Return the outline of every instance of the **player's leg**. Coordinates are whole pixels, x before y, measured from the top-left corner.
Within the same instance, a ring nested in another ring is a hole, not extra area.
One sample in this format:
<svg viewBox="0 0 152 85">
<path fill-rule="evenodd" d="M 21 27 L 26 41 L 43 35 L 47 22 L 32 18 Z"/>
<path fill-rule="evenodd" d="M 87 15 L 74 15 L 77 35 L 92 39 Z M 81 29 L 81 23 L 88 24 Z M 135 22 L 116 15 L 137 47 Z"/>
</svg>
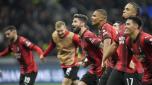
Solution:
<svg viewBox="0 0 152 85">
<path fill-rule="evenodd" d="M 78 66 L 75 66 L 70 68 L 63 68 L 63 71 L 64 71 L 64 79 L 62 83 L 62 85 L 71 85 L 72 84 L 72 85 L 74 84 L 74 85 L 77 85 L 77 83 L 78 81 L 75 80 L 79 80 L 78 76 L 77 75 L 79 68 Z M 73 81 L 75 81 L 74 83 Z M 73 84 L 72 83 L 73 83 Z"/>
<path fill-rule="evenodd" d="M 81 81 L 79 80 L 74 80 L 72 83 L 72 85 L 79 85 L 77 84 Z"/>
<path fill-rule="evenodd" d="M 106 85 L 108 79 L 113 69 L 109 67 L 110 68 L 106 68 L 104 72 L 100 78 L 99 81 L 98 85 Z"/>
<path fill-rule="evenodd" d="M 64 78 L 62 82 L 62 85 L 71 85 L 72 84 L 72 80 L 69 78 L 68 77 L 70 74 L 71 68 L 63 68 L 64 76 Z"/>
<path fill-rule="evenodd" d="M 90 74 L 88 71 L 82 78 L 80 82 L 79 81 L 78 85 L 97 85 L 98 79 L 98 77 L 94 74 Z"/>
<path fill-rule="evenodd" d="M 71 85 L 72 84 L 72 80 L 68 78 L 64 78 L 62 84 L 63 85 Z"/>
<path fill-rule="evenodd" d="M 20 75 L 19 85 L 24 85 L 24 79 L 25 75 L 21 74 Z"/>
<path fill-rule="evenodd" d="M 114 69 L 111 73 L 107 81 L 107 84 L 105 85 L 124 85 L 123 79 L 124 77 L 124 72 L 118 71 Z"/>
<path fill-rule="evenodd" d="M 37 74 L 37 72 L 32 72 L 30 73 L 26 73 L 24 77 L 24 82 L 23 80 L 24 84 L 21 85 L 34 85 Z"/>
<path fill-rule="evenodd" d="M 79 81 L 79 78 L 77 74 L 78 74 L 79 68 L 78 66 L 74 66 L 73 68 L 72 66 L 72 70 L 70 74 L 69 78 L 72 79 L 72 85 L 78 85 Z"/>
<path fill-rule="evenodd" d="M 81 81 L 77 84 L 80 85 L 88 85 L 83 81 Z"/>
</svg>

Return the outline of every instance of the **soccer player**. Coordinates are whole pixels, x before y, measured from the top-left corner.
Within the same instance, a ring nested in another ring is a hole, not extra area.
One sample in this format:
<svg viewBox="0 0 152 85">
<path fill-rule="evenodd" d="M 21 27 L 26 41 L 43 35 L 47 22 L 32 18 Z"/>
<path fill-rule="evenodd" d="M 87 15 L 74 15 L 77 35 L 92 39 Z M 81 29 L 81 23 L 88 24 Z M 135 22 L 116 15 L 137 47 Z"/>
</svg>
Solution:
<svg viewBox="0 0 152 85">
<path fill-rule="evenodd" d="M 115 41 L 116 42 L 113 42 L 111 46 L 112 46 L 111 48 L 107 48 L 107 50 L 104 56 L 102 57 L 108 56 L 106 55 L 110 56 L 109 53 L 106 53 L 110 50 L 112 52 L 111 50 L 113 50 L 117 48 L 118 48 L 118 44 L 119 45 L 119 49 L 117 49 L 119 53 L 118 54 L 118 61 L 117 61 L 115 69 L 113 70 L 107 82 L 107 85 L 113 85 L 114 82 L 117 85 L 141 85 L 141 82 L 143 70 L 141 63 L 136 58 L 136 54 L 135 56 L 133 50 L 130 46 L 130 42 L 131 43 L 135 41 L 129 40 L 130 35 L 129 38 L 126 34 L 126 36 L 117 34 L 119 35 L 118 36 Z M 134 19 L 133 21 L 136 28 L 140 28 L 141 24 L 141 23 L 138 19 L 137 17 L 134 22 Z M 134 69 L 129 68 L 129 65 L 133 56 L 134 60 L 135 64 L 136 65 Z M 126 29 L 125 33 L 128 32 L 127 27 L 128 19 L 131 19 L 129 18 L 128 17 L 126 24 Z M 134 30 L 133 28 L 130 29 Z M 103 61 L 105 61 L 104 59 Z M 132 24 L 133 26 L 133 23 Z"/>
<path fill-rule="evenodd" d="M 56 47 L 58 52 L 57 53 L 57 57 L 59 60 L 64 73 L 64 79 L 62 83 L 62 85 L 71 85 L 73 83 L 76 85 L 77 85 L 78 81 L 78 79 L 79 79 L 77 75 L 79 68 L 78 64 L 77 66 L 78 60 L 78 56 L 77 49 L 80 44 L 79 44 L 80 42 L 79 37 L 78 35 L 73 33 L 73 32 L 68 31 L 68 30 L 65 23 L 62 21 L 57 21 L 55 24 L 55 30 L 52 35 L 52 39 L 48 47 L 44 53 L 44 56 L 47 56 L 49 52 L 50 52 Z"/>
<path fill-rule="evenodd" d="M 116 35 L 116 31 L 113 27 L 113 26 L 108 23 L 107 22 L 107 16 L 108 18 L 107 12 L 103 9 L 98 9 L 94 11 L 91 18 L 92 24 L 93 25 L 98 27 L 99 34 L 97 34 L 100 39 L 101 37 L 102 44 L 103 42 L 103 55 L 106 50 L 108 46 L 110 46 L 113 41 L 113 39 L 114 39 Z M 115 64 L 117 59 L 115 58 L 118 58 L 114 56 L 117 56 L 116 52 L 115 54 L 111 55 L 114 57 L 110 57 L 107 61 L 106 65 L 106 69 L 102 76 L 101 75 L 100 82 L 99 80 L 100 85 L 106 85 L 106 82 Z"/>
<path fill-rule="evenodd" d="M 124 8 L 122 16 L 124 19 L 128 18 L 130 16 L 138 16 L 139 14 L 139 7 L 136 3 L 132 2 L 129 2 L 129 4 L 128 2 Z M 120 25 L 119 29 L 117 33 L 120 35 L 124 35 L 123 34 L 125 30 L 125 24 L 122 22 Z M 139 65 L 140 62 L 135 58 L 133 56 L 134 63 L 132 64 L 137 63 L 136 65 Z M 117 52 L 118 54 L 119 52 L 118 53 L 119 48 L 120 48 L 121 51 L 121 49 L 122 48 L 118 47 Z M 103 60 L 105 60 L 104 57 L 103 55 Z M 138 66 L 141 68 L 143 67 Z M 122 59 L 117 59 L 120 60 Z M 124 61 L 119 61 L 122 62 Z M 141 74 L 140 70 L 139 71 Z M 104 65 L 103 63 L 102 65 Z M 118 56 L 118 58 L 119 58 L 119 57 Z M 102 84 L 101 83 L 101 85 L 102 85 Z"/>
<path fill-rule="evenodd" d="M 128 17 L 133 16 L 139 16 L 140 14 L 140 7 L 138 6 L 139 5 L 134 2 L 130 2 L 126 4 L 123 11 L 122 16 L 123 20 L 124 18 L 124 22 L 122 22 L 121 26 L 120 24 L 120 28 L 119 32 L 122 33 L 125 31 L 125 21 Z"/>
<path fill-rule="evenodd" d="M 96 36 L 95 34 L 90 31 L 89 30 L 87 24 L 88 17 L 86 15 L 80 14 L 76 14 L 73 16 L 73 20 L 72 25 L 74 27 L 73 30 L 78 33 L 79 33 L 81 40 L 81 46 L 83 50 L 85 50 L 88 55 L 86 57 L 88 60 L 89 65 L 90 65 L 89 69 L 86 74 L 84 74 L 81 80 L 78 85 L 97 85 L 99 77 L 102 75 L 101 63 L 102 57 L 102 49 L 99 47 L 102 47 L 101 39 Z"/>
<path fill-rule="evenodd" d="M 151 57 L 152 57 L 151 49 L 152 51 L 152 35 L 149 34 L 142 31 L 141 32 L 142 21 L 137 17 L 129 17 L 126 22 L 126 29 L 125 33 L 129 35 L 130 36 L 128 40 L 129 41 L 131 41 L 130 45 L 129 43 L 129 48 L 131 48 L 131 50 L 134 54 L 135 55 L 136 55 L 141 62 L 144 68 L 143 84 L 144 85 L 151 85 L 152 83 L 152 67 L 151 69 L 152 61 L 151 63 L 152 59 Z"/>
<path fill-rule="evenodd" d="M 9 26 L 5 28 L 5 36 L 9 41 L 10 42 L 7 48 L 1 52 L 0 53 L 0 57 L 4 56 L 11 52 L 13 53 L 15 57 L 18 61 L 20 65 L 20 69 L 21 73 L 20 78 L 19 85 L 34 85 L 37 74 L 38 71 L 37 66 L 35 62 L 33 57 L 32 50 L 36 51 L 40 56 L 40 59 L 44 60 L 43 59 L 43 51 L 38 46 L 34 44 L 24 37 L 17 34 L 17 31 L 15 26 Z"/>
</svg>

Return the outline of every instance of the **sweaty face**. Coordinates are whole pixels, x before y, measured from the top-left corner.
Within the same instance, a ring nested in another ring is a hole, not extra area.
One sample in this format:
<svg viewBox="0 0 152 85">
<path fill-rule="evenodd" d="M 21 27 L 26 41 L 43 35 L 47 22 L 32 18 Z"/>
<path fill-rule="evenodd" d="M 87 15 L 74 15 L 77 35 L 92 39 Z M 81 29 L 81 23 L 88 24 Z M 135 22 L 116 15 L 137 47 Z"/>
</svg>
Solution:
<svg viewBox="0 0 152 85">
<path fill-rule="evenodd" d="M 56 28 L 57 33 L 60 38 L 63 38 L 65 36 L 66 30 L 66 26 L 62 25 L 60 28 Z"/>
<path fill-rule="evenodd" d="M 126 22 L 125 28 L 126 26 L 125 34 L 132 34 L 136 29 L 137 28 L 138 28 L 137 24 L 135 24 L 132 20 L 128 19 Z"/>
<path fill-rule="evenodd" d="M 79 33 L 79 31 L 80 31 L 82 26 L 82 22 L 77 18 L 74 18 L 72 24 L 73 29 L 72 27 L 72 29 L 74 33 Z"/>
<path fill-rule="evenodd" d="M 97 25 L 103 22 L 104 24 L 103 20 L 105 19 L 103 15 L 97 11 L 94 11 L 91 18 L 92 25 Z"/>
<path fill-rule="evenodd" d="M 10 40 L 13 40 L 16 34 L 16 31 L 14 30 L 9 30 L 5 31 L 5 37 Z"/>
<path fill-rule="evenodd" d="M 127 18 L 131 16 L 136 16 L 136 10 L 132 4 L 127 4 L 124 9 L 123 12 L 122 17 Z"/>
</svg>

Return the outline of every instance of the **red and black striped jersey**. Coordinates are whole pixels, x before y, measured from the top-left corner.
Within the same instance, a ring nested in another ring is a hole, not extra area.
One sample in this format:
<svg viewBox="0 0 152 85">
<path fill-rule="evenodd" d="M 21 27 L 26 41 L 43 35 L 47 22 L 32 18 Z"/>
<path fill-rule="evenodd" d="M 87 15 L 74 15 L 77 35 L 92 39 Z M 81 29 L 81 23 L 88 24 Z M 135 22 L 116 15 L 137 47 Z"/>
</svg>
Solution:
<svg viewBox="0 0 152 85">
<path fill-rule="evenodd" d="M 113 27 L 113 26 L 108 23 L 103 24 L 101 27 L 100 25 L 100 29 L 99 32 L 100 30 L 99 34 L 100 32 L 99 37 L 101 38 L 102 42 L 106 39 L 110 38 L 112 42 L 111 43 L 113 42 L 116 37 L 116 31 Z M 117 53 L 115 52 L 112 56 L 108 58 L 107 67 L 109 67 L 113 68 L 115 66 L 117 59 Z"/>
<path fill-rule="evenodd" d="M 4 56 L 11 52 L 13 52 L 14 55 L 18 61 L 20 65 L 20 68 L 21 74 L 33 72 L 37 72 L 37 66 L 34 60 L 33 53 L 32 55 L 32 50 L 36 51 L 39 55 L 43 55 L 43 51 L 36 45 L 31 42 L 25 38 L 21 36 L 18 36 L 18 40 L 17 38 L 16 42 L 11 43 L 8 48 L 7 47 L 4 51 L 0 52 L 0 56 Z"/>
<path fill-rule="evenodd" d="M 131 50 L 134 54 L 135 55 L 138 57 L 138 60 L 139 58 L 143 66 L 144 70 L 144 74 L 143 81 L 150 81 L 152 78 L 152 67 L 151 69 L 152 63 L 152 51 L 151 53 L 152 49 L 152 35 L 149 34 L 142 31 L 138 34 L 138 35 L 137 37 L 130 46 Z"/>
<path fill-rule="evenodd" d="M 90 66 L 92 66 L 89 70 L 89 72 L 94 74 L 94 73 L 98 75 L 96 76 L 101 76 L 102 72 L 101 65 L 103 53 L 102 55 L 102 49 L 99 48 L 99 44 L 101 43 L 101 39 L 98 37 L 93 33 L 87 29 L 86 29 L 82 35 L 81 38 L 82 40 L 81 45 L 83 49 L 87 52 L 88 56 L 87 55 L 88 60 L 92 65 Z"/>
</svg>

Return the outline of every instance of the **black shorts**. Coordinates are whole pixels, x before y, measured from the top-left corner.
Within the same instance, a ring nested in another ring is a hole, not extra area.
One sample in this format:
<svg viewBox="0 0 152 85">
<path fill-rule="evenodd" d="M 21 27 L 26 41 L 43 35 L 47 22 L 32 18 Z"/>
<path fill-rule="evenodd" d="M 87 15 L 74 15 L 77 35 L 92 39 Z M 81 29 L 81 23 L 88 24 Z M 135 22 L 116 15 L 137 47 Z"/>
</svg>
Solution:
<svg viewBox="0 0 152 85">
<path fill-rule="evenodd" d="M 98 85 L 106 85 L 108 79 L 113 69 L 109 67 L 107 68 L 106 68 L 104 72 L 100 78 L 99 81 Z"/>
<path fill-rule="evenodd" d="M 86 83 L 88 85 L 97 85 L 98 81 L 99 78 L 98 78 L 96 74 L 91 74 L 88 72 L 85 74 L 84 74 L 81 80 L 82 81 Z"/>
<path fill-rule="evenodd" d="M 148 81 L 144 81 L 143 80 L 142 85 L 152 85 L 152 79 Z"/>
<path fill-rule="evenodd" d="M 64 76 L 66 78 L 70 79 L 74 81 L 75 80 L 79 80 L 79 77 L 77 76 L 79 68 L 78 66 L 73 66 L 75 67 L 67 68 L 63 68 Z"/>
<path fill-rule="evenodd" d="M 125 73 L 124 76 L 125 81 L 125 85 L 132 85 L 130 84 L 135 85 L 142 85 L 142 78 L 143 74 L 133 73 L 135 74 Z"/>
<path fill-rule="evenodd" d="M 37 74 L 37 72 L 30 72 L 32 73 L 21 74 L 20 77 L 19 85 L 34 85 Z"/>
<path fill-rule="evenodd" d="M 109 77 L 108 82 L 107 80 L 107 85 L 141 85 L 141 81 L 139 77 L 139 74 L 134 73 L 136 74 L 130 74 L 116 70 L 117 69 L 114 69 Z"/>
</svg>

